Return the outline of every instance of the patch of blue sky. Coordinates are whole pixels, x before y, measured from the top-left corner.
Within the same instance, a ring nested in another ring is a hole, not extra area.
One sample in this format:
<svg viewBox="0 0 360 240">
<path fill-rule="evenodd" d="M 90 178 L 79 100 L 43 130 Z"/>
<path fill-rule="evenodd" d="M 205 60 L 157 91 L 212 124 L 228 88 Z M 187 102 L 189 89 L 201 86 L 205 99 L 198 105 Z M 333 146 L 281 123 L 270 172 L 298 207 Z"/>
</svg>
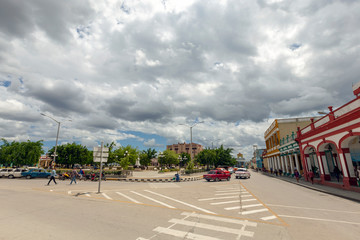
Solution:
<svg viewBox="0 0 360 240">
<path fill-rule="evenodd" d="M 0 81 L 0 86 L 9 87 L 11 85 L 11 81 L 3 80 L 5 81 Z"/>
<path fill-rule="evenodd" d="M 302 46 L 302 44 L 298 43 L 294 43 L 290 45 L 289 48 L 293 51 L 294 51 Z"/>
</svg>

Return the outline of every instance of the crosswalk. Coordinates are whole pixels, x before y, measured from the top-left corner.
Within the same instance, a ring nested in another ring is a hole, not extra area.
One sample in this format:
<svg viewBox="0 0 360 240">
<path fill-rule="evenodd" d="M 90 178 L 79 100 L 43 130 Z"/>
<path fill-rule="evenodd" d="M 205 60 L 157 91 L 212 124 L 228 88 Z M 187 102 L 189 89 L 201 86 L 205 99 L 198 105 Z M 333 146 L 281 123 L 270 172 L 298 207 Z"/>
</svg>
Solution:
<svg viewBox="0 0 360 240">
<path fill-rule="evenodd" d="M 168 227 L 159 226 L 153 229 L 156 234 L 149 238 L 138 237 L 137 240 L 161 239 L 170 239 L 166 237 L 173 237 L 185 239 L 208 240 L 222 240 L 239 239 L 242 237 L 254 238 L 254 229 L 257 225 L 257 223 L 246 220 L 242 220 L 211 215 L 201 214 L 193 212 L 182 212 L 181 215 L 185 217 L 181 219 L 173 218 L 167 221 L 172 224 Z"/>
<path fill-rule="evenodd" d="M 149 205 L 154 206 L 165 207 L 171 209 L 179 209 L 193 211 L 197 211 L 210 214 L 217 214 L 214 212 L 209 210 L 172 197 L 161 194 L 157 192 L 145 189 L 147 190 L 132 191 L 134 190 L 118 191 L 110 191 L 98 193 L 94 192 L 86 192 L 73 190 L 66 193 L 73 196 L 80 197 L 86 196 L 84 197 L 103 198 L 109 200 L 114 200 L 118 201 L 129 202 L 137 204 Z"/>
<path fill-rule="evenodd" d="M 217 187 L 215 190 L 214 196 L 198 199 L 199 202 L 208 202 L 212 206 L 217 206 L 227 211 L 235 212 L 239 215 L 256 220 L 269 221 L 278 219 L 278 217 L 265 205 L 259 201 L 256 197 L 243 187 L 236 185 L 237 186 L 221 187 Z"/>
</svg>

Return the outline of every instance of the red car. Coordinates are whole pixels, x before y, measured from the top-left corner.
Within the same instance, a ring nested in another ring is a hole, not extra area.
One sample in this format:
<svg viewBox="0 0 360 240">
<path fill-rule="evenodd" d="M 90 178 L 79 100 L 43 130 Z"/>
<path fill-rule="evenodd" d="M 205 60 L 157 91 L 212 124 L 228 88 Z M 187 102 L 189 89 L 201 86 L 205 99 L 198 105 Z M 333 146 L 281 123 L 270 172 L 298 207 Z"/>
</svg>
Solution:
<svg viewBox="0 0 360 240">
<path fill-rule="evenodd" d="M 229 181 L 231 177 L 231 174 L 229 172 L 225 172 L 221 170 L 212 170 L 207 174 L 203 175 L 203 178 L 207 180 L 208 181 L 212 180 L 215 181 L 219 181 L 223 179 L 227 179 L 225 180 Z"/>
</svg>

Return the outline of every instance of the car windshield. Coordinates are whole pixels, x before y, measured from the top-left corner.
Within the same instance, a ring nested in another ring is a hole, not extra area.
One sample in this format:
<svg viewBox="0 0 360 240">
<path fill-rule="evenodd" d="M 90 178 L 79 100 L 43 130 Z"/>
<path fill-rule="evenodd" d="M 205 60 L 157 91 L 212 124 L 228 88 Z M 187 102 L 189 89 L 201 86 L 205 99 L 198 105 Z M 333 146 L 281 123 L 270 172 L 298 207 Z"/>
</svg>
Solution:
<svg viewBox="0 0 360 240">
<path fill-rule="evenodd" d="M 209 174 L 216 174 L 217 171 L 211 170 L 213 171 L 209 171 Z"/>
</svg>

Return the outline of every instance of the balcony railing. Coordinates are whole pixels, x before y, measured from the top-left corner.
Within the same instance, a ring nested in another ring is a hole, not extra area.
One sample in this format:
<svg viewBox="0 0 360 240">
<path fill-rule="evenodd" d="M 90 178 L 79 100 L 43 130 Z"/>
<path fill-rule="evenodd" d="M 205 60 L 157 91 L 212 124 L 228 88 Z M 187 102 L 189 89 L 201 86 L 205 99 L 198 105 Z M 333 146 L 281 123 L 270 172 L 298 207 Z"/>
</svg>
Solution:
<svg viewBox="0 0 360 240">
<path fill-rule="evenodd" d="M 291 135 L 287 135 L 287 136 L 282 138 L 281 140 L 280 138 L 280 146 L 288 143 L 294 140 L 295 140 L 296 136 L 296 135 L 293 131 Z"/>
</svg>

